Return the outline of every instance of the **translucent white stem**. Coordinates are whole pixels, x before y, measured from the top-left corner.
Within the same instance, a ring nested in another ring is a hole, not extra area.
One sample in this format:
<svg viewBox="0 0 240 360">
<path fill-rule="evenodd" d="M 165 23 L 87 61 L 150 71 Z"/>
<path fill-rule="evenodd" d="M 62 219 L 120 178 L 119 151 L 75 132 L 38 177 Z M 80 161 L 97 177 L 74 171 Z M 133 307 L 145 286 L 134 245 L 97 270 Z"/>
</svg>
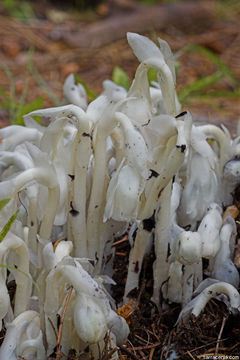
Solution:
<svg viewBox="0 0 240 360">
<path fill-rule="evenodd" d="M 88 244 L 88 256 L 98 261 L 97 267 L 100 269 L 102 260 L 99 256 L 99 250 L 100 246 L 105 246 L 102 244 L 100 244 L 100 226 L 103 221 L 103 213 L 105 205 L 105 194 L 106 192 L 105 179 L 107 172 L 107 165 L 106 142 L 107 136 L 106 132 L 102 131 L 98 127 L 94 146 L 94 166 L 92 187 L 91 192 L 89 205 L 88 210 L 87 226 Z"/>
<path fill-rule="evenodd" d="M 168 258 L 168 250 L 170 237 L 171 215 L 171 199 L 172 185 L 172 181 L 170 181 L 163 191 L 160 198 L 161 207 L 156 217 L 156 222 L 154 244 L 156 259 L 153 265 L 153 273 L 154 283 L 152 300 L 159 306 L 160 292 L 160 288 L 165 299 L 167 292 L 166 293 L 167 286 L 161 286 L 167 280 L 168 276 L 169 265 Z"/>
<path fill-rule="evenodd" d="M 90 131 L 89 126 L 85 126 L 85 129 L 79 129 L 74 141 L 73 150 L 73 174 L 74 178 L 72 181 L 72 196 L 70 200 L 72 207 L 69 212 L 69 220 L 71 224 L 74 246 L 74 250 L 75 256 L 80 257 L 89 257 L 87 246 L 87 235 L 86 212 L 87 191 L 88 171 L 89 161 L 91 153 L 91 141 L 89 131 Z"/>
<path fill-rule="evenodd" d="M 204 289 L 201 293 L 196 299 L 193 309 L 191 313 L 197 317 L 205 307 L 207 303 L 210 299 L 214 297 L 218 294 L 226 294 L 229 298 L 231 306 L 231 307 L 239 310 L 240 308 L 240 295 L 236 289 L 231 285 L 227 283 L 223 282 L 220 282 L 213 284 Z"/>
<path fill-rule="evenodd" d="M 145 204 L 140 214 L 140 218 L 143 219 L 148 218 L 152 216 L 153 212 L 156 208 L 161 194 L 161 192 L 171 179 L 174 177 L 181 166 L 185 156 L 185 152 L 175 146 L 174 145 L 164 163 L 159 175 L 155 180 L 151 188 L 149 193 Z M 168 141 L 174 142 L 173 137 Z M 174 138 L 176 142 L 176 137 L 174 137 Z"/>
<path fill-rule="evenodd" d="M 146 249 L 147 244 L 150 234 L 149 232 L 143 229 L 143 224 L 140 224 L 135 240 L 134 245 L 130 252 L 129 259 L 128 272 L 124 295 L 124 302 L 128 302 L 129 294 L 133 289 L 138 288 L 139 282 L 139 278 L 141 270 L 142 264 Z"/>
<path fill-rule="evenodd" d="M 57 186 L 53 188 L 48 188 L 48 198 L 46 207 L 43 218 L 41 224 L 39 233 L 41 238 L 45 239 L 49 239 L 51 235 L 52 228 L 58 207 L 58 205 L 60 194 L 59 187 Z"/>
</svg>

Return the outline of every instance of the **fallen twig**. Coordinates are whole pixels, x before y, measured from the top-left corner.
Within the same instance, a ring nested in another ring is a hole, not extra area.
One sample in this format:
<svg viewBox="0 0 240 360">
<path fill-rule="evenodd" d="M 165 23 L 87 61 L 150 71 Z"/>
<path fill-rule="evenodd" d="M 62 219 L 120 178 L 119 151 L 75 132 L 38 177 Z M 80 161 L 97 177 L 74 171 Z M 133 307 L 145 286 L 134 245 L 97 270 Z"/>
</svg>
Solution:
<svg viewBox="0 0 240 360">
<path fill-rule="evenodd" d="M 226 321 L 228 317 L 229 316 L 224 316 L 223 318 L 221 327 L 219 333 L 216 346 L 215 355 L 215 356 L 218 355 L 219 347 L 219 346 L 221 339 L 222 334 Z"/>
<path fill-rule="evenodd" d="M 60 360 L 61 358 L 61 344 L 62 330 L 65 317 L 66 312 L 71 296 L 73 289 L 73 287 L 71 286 L 68 292 L 64 306 L 62 315 L 60 321 L 60 322 L 57 339 L 57 347 L 56 356 L 56 360 Z"/>
</svg>

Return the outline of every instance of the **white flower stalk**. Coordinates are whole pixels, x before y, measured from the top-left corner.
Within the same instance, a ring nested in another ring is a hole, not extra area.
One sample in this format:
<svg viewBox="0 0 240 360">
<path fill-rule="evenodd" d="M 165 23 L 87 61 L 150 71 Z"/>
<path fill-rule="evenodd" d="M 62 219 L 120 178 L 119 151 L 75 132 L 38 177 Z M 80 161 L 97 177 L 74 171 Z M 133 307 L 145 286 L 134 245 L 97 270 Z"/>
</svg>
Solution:
<svg viewBox="0 0 240 360">
<path fill-rule="evenodd" d="M 202 124 L 201 129 L 208 138 L 212 138 L 215 139 L 219 148 L 219 168 L 221 173 L 222 171 L 225 163 L 234 157 L 235 147 L 233 142 L 232 142 L 230 134 L 228 130 L 222 124 L 222 129 L 221 129 L 215 125 L 209 124 L 207 125 L 203 125 Z"/>
<path fill-rule="evenodd" d="M 184 231 L 180 233 L 178 240 L 178 247 L 176 253 L 176 257 L 179 262 L 183 265 L 182 272 L 183 270 L 182 283 L 182 305 L 186 304 L 191 300 L 194 288 L 197 286 L 202 279 L 202 240 L 200 235 L 198 232 Z"/>
<path fill-rule="evenodd" d="M 144 229 L 144 225 L 141 223 L 138 228 L 136 237 L 134 245 L 130 252 L 129 257 L 128 273 L 125 288 L 124 299 L 124 303 L 128 302 L 128 299 L 131 299 L 131 294 L 130 294 L 133 289 L 138 289 L 139 285 L 139 278 L 141 270 L 143 259 L 146 252 L 146 247 L 151 235 L 151 231 L 149 232 L 150 231 Z"/>
<path fill-rule="evenodd" d="M 115 220 L 122 221 L 127 221 L 129 222 L 136 219 L 138 213 L 140 192 L 141 184 L 141 180 L 139 175 L 135 168 L 129 165 L 124 165 L 124 160 L 119 167 L 112 176 L 111 180 L 108 187 L 106 199 L 107 201 L 104 214 L 105 221 L 111 218 Z"/>
<path fill-rule="evenodd" d="M 201 220 L 205 213 L 209 204 L 217 200 L 218 190 L 218 183 L 215 172 L 211 169 L 207 160 L 203 158 L 200 154 L 194 153 L 189 160 L 188 168 L 187 173 L 186 183 L 183 190 L 180 205 L 178 211 L 178 218 L 179 224 L 183 227 L 190 225 L 192 230 L 196 230 L 197 224 Z"/>
<path fill-rule="evenodd" d="M 37 360 L 46 359 L 46 353 L 45 348 L 43 344 L 43 337 L 42 332 L 40 329 L 40 321 L 39 317 L 36 316 L 28 326 L 26 330 L 26 340 L 22 341 L 18 348 L 17 349 L 17 353 L 23 358 L 27 360 L 35 359 Z"/>
<path fill-rule="evenodd" d="M 168 287 L 167 292 L 167 296 L 168 300 L 172 302 L 181 303 L 183 294 L 181 293 L 183 292 L 182 285 L 182 279 L 183 273 L 182 268 L 182 264 L 177 261 L 175 261 L 170 264 L 169 271 Z"/>
<path fill-rule="evenodd" d="M 29 227 L 27 243 L 29 248 L 31 255 L 36 257 L 37 251 L 37 247 L 36 237 L 38 225 L 37 213 L 38 197 L 39 186 L 35 184 L 27 187 L 25 191 L 25 199 L 28 204 L 27 222 L 27 226 Z M 23 171 L 34 167 L 34 163 L 29 153 L 25 144 L 17 146 L 14 152 L 7 152 L 3 151 L 1 154 L 1 158 L 4 163 L 10 168 L 14 175 L 19 174 L 19 170 Z"/>
<path fill-rule="evenodd" d="M 204 289 L 199 296 L 198 296 L 196 301 L 192 310 L 192 314 L 196 316 L 197 317 L 203 310 L 207 303 L 210 299 L 216 296 L 220 293 L 225 294 L 229 297 L 231 308 L 239 310 L 240 308 L 240 296 L 237 290 L 231 285 L 227 283 L 223 282 L 218 282 L 216 283 L 211 285 Z"/>
<path fill-rule="evenodd" d="M 46 354 L 43 343 L 42 334 L 39 325 L 39 314 L 34 311 L 28 310 L 20 314 L 8 325 L 6 334 L 3 343 L 0 348 L 0 360 L 4 360 L 7 359 L 12 360 L 16 360 L 20 357 L 24 357 L 24 359 L 29 360 L 35 359 L 38 360 L 46 360 Z"/>
<path fill-rule="evenodd" d="M 9 151 L 13 151 L 16 147 L 18 145 L 26 141 L 29 141 L 34 143 L 38 146 L 42 135 L 42 133 L 36 129 L 29 128 L 17 125 L 13 125 L 0 129 L 0 137 L 3 138 L 1 145 L 1 150 Z"/>
<path fill-rule="evenodd" d="M 146 124 L 150 121 L 152 114 L 151 115 L 152 106 L 148 81 L 147 72 L 148 68 L 145 64 L 140 64 L 137 70 L 131 87 L 128 92 L 127 97 L 127 101 L 125 101 L 121 107 L 121 111 L 130 118 L 132 119 L 133 123 L 144 126 Z"/>
<path fill-rule="evenodd" d="M 42 220 L 40 230 L 40 236 L 47 239 L 50 237 L 53 224 L 57 209 L 59 196 L 59 188 L 56 176 L 54 169 L 49 162 L 46 155 L 45 155 L 35 146 L 30 143 L 26 143 L 28 150 L 36 163 L 36 167 L 28 169 L 21 173 L 11 180 L 5 181 L 0 184 L 0 188 L 1 198 L 8 196 L 16 195 L 23 187 L 27 185 L 34 180 L 48 188 L 48 200 L 45 213 Z"/>
<path fill-rule="evenodd" d="M 236 226 L 234 222 L 232 222 L 230 217 L 230 219 L 225 221 L 220 232 L 220 248 L 214 259 L 213 272 L 212 270 L 211 276 L 217 280 L 226 282 L 232 285 L 237 289 L 239 285 L 239 274 L 237 269 L 233 263 L 231 256 L 231 252 L 230 248 L 231 246 L 231 242 L 235 243 L 236 233 Z M 233 235 L 233 240 L 232 238 Z"/>
<path fill-rule="evenodd" d="M 113 311 L 105 294 L 101 289 L 96 281 L 79 265 L 76 267 L 69 265 L 60 265 L 51 271 L 47 278 L 46 299 L 45 305 L 46 323 L 49 329 L 46 336 L 50 336 L 48 343 L 54 346 L 52 342 L 51 327 L 48 322 L 48 316 L 56 324 L 56 314 L 59 309 L 61 300 L 59 296 L 60 284 L 70 284 L 74 287 L 76 294 L 76 298 L 72 312 L 72 319 L 76 333 L 81 340 L 85 342 L 85 348 L 87 344 L 96 344 L 104 339 L 105 336 L 108 329 L 113 332 L 116 337 L 120 334 L 120 339 L 125 341 L 128 334 L 128 327 L 124 320 L 117 315 L 113 314 Z M 52 296 L 54 290 L 55 297 Z M 115 341 L 119 342 L 119 338 Z"/>
<path fill-rule="evenodd" d="M 113 81 L 109 80 L 104 80 L 102 84 L 104 89 L 104 90 L 103 94 L 112 99 L 115 103 L 117 102 L 125 99 L 127 95 L 127 93 L 126 89 L 121 86 L 116 85 Z"/>
<path fill-rule="evenodd" d="M 235 189 L 239 183 L 240 181 L 240 159 L 236 158 L 229 161 L 224 165 L 223 171 L 222 190 L 221 188 L 222 192 L 221 198 L 224 205 L 225 206 L 231 205 L 233 200 L 233 194 Z"/>
<path fill-rule="evenodd" d="M 102 259 L 101 255 L 103 250 L 105 240 L 101 237 L 101 228 L 103 224 L 103 216 L 105 205 L 105 200 L 108 182 L 108 167 L 107 140 L 116 125 L 116 120 L 114 119 L 115 103 L 104 95 L 101 95 L 98 99 L 92 102 L 88 108 L 87 114 L 91 122 L 95 124 L 93 132 L 93 139 L 92 144 L 93 148 L 94 160 L 93 176 L 91 192 L 89 201 L 87 221 L 88 255 L 91 258 L 97 260 L 97 271 L 100 271 L 102 264 Z"/>
<path fill-rule="evenodd" d="M 169 67 L 166 63 L 163 55 L 157 45 L 156 45 L 146 37 L 137 34 L 131 33 L 127 33 L 127 37 L 128 41 L 134 52 L 139 61 L 141 62 L 149 68 L 152 67 L 156 68 L 158 71 L 158 80 L 160 84 L 165 105 L 167 114 L 175 116 L 176 115 L 175 88 L 173 75 Z"/>
<path fill-rule="evenodd" d="M 153 273 L 154 281 L 152 301 L 159 306 L 160 292 L 161 288 L 162 295 L 166 298 L 167 291 L 167 286 L 162 286 L 164 282 L 166 282 L 168 278 L 169 264 L 168 257 L 170 234 L 170 229 L 172 222 L 171 215 L 171 204 L 172 182 L 170 181 L 163 191 L 160 198 L 160 209 L 156 216 L 155 240 L 154 243 L 156 258 L 153 265 Z"/>
<path fill-rule="evenodd" d="M 174 83 L 176 86 L 176 74 L 175 70 L 174 57 L 170 47 L 168 43 L 164 40 L 160 38 L 158 38 L 158 42 L 165 61 L 169 68 L 172 74 Z"/>
<path fill-rule="evenodd" d="M 158 175 L 152 184 L 146 200 L 142 207 L 140 217 L 142 219 L 148 218 L 152 216 L 153 212 L 157 207 L 157 206 L 161 192 L 171 179 L 176 175 L 182 164 L 184 160 L 185 155 L 190 139 L 188 138 L 192 123 L 190 116 L 187 120 L 186 124 L 182 123 L 182 121 L 179 121 L 175 124 L 179 135 L 170 137 L 158 164 L 156 170 Z"/>
<path fill-rule="evenodd" d="M 54 248 L 52 243 L 49 243 L 44 246 L 43 251 L 43 263 L 45 271 L 47 272 L 51 270 L 60 262 L 61 262 L 64 257 L 69 256 L 73 249 L 73 245 L 71 241 L 60 241 L 57 245 L 55 249 Z"/>
<path fill-rule="evenodd" d="M 17 316 L 28 308 L 32 287 L 31 276 L 29 272 L 29 256 L 28 249 L 24 241 L 17 236 L 10 232 L 8 233 L 0 244 L 0 264 L 10 265 L 11 269 L 10 270 L 14 277 L 17 285 L 16 289 L 14 305 L 14 315 Z M 1 282 L 2 290 L 3 302 L 1 305 L 2 311 L 2 318 L 6 315 L 7 311 L 7 303 L 6 292 L 2 283 Z M 11 261 L 7 260 L 7 263 L 5 263 L 4 259 L 11 250 L 15 253 L 15 257 L 11 258 L 10 257 Z M 2 282 L 7 281 L 3 274 L 4 269 L 1 269 L 1 278 Z M 16 267 L 16 270 L 12 269 Z"/>
<path fill-rule="evenodd" d="M 112 176 L 107 193 L 107 201 L 105 209 L 105 219 L 111 218 L 121 221 L 129 221 L 137 219 L 140 197 L 144 186 L 144 182 L 148 175 L 147 162 L 147 148 L 144 140 L 140 132 L 136 130 L 127 116 L 119 112 L 115 114 L 116 120 L 118 120 L 123 130 L 125 142 L 125 158 Z"/>
<path fill-rule="evenodd" d="M 180 225 L 184 227 L 190 225 L 192 230 L 195 230 L 198 222 L 202 219 L 208 207 L 209 203 L 217 201 L 219 188 L 217 162 L 216 156 L 210 146 L 206 141 L 206 137 L 203 133 L 200 128 L 193 126 L 191 133 L 191 144 L 187 160 L 186 178 L 180 204 L 178 211 L 178 220 Z"/>
<path fill-rule="evenodd" d="M 184 307 L 180 313 L 176 324 L 179 324 L 181 321 L 186 322 L 188 321 L 190 314 L 192 314 L 196 317 L 200 315 L 200 314 L 204 309 L 206 305 L 211 298 L 216 298 L 225 302 L 226 301 L 224 298 L 220 298 L 219 295 L 226 295 L 228 299 L 228 307 L 230 311 L 240 310 L 240 296 L 236 288 L 229 284 L 225 282 L 220 282 L 216 280 L 209 286 L 205 287 L 206 280 L 204 280 L 199 287 L 204 287 L 201 291 L 199 295 L 194 298 L 187 304 Z M 212 278 L 208 280 L 213 280 Z"/>
<path fill-rule="evenodd" d="M 147 162 L 149 156 L 147 147 L 144 139 L 140 132 L 134 127 L 130 119 L 125 115 L 123 113 L 117 112 L 115 115 L 116 120 L 119 122 L 124 134 L 125 144 L 125 148 L 126 160 L 128 164 L 136 169 L 140 176 L 144 179 L 146 179 L 148 175 Z"/>
<path fill-rule="evenodd" d="M 3 180 L 10 175 L 16 172 L 25 170 L 28 168 L 32 167 L 33 164 L 31 158 L 30 160 L 29 156 L 23 154 L 23 153 L 15 151 L 15 152 L 6 151 L 2 151 L 0 154 L 0 160 L 1 166 L 3 170 L 2 176 L 1 176 Z M 11 173 L 8 172 L 7 177 L 5 173 L 6 171 L 11 165 L 12 169 L 11 167 Z"/>
<path fill-rule="evenodd" d="M 212 125 L 193 125 L 190 112 L 181 112 L 175 89 L 176 81 L 173 56 L 167 43 L 159 38 L 157 44 L 138 34 L 128 33 L 128 41 L 140 62 L 129 92 L 109 80 L 104 81 L 102 94 L 88 105 L 86 93 L 81 85 L 75 83 L 73 74 L 68 77 L 64 85 L 64 96 L 71 104 L 32 112 L 24 117 L 26 127 L 11 126 L 0 130 L 2 141 L 0 145 L 0 208 L 12 197 L 11 201 L 1 210 L 0 225 L 4 232 L 9 224 L 5 221 L 19 208 L 19 214 L 11 229 L 0 242 L 0 262 L 3 266 L 0 270 L 0 326 L 10 324 L 0 350 L 0 360 L 23 358 L 27 360 L 42 360 L 54 353 L 57 343 L 58 319 L 64 320 L 61 336 L 60 350 L 67 355 L 71 348 L 79 354 L 88 347 L 90 356 L 98 359 L 103 350 L 110 351 L 126 341 L 129 331 L 126 321 L 114 311 L 114 301 L 104 288 L 103 284 L 115 284 L 112 279 L 116 237 L 127 232 L 131 249 L 128 262 L 128 272 L 123 301 L 127 301 L 138 287 L 144 257 L 153 249 L 156 257 L 153 266 L 153 292 L 152 299 L 161 312 L 161 302 L 178 302 L 184 307 L 180 316 L 184 321 L 191 311 L 197 317 L 212 296 L 224 301 L 229 309 L 240 309 L 240 297 L 235 287 L 239 286 L 239 275 L 232 261 L 235 244 L 236 225 L 232 218 L 222 219 L 222 207 L 232 203 L 234 191 L 240 180 L 240 137 L 232 140 L 228 131 Z M 17 281 L 13 308 L 8 292 L 8 283 L 13 277 Z M 153 68 L 157 71 L 158 82 L 148 83 L 148 71 Z M 210 260 L 206 275 L 214 277 L 203 280 L 202 258 Z M 47 128 L 36 123 L 35 115 L 50 119 Z M 38 286 L 32 289 L 32 277 Z M 106 344 L 105 339 L 107 333 L 111 343 Z M 112 357 L 118 359 L 117 350 Z"/>
<path fill-rule="evenodd" d="M 82 295 L 83 296 L 78 296 L 75 304 L 74 319 L 74 323 L 76 331 L 78 335 L 85 343 L 90 344 L 94 344 L 98 343 L 103 340 L 107 332 L 107 325 L 105 315 L 102 310 L 98 303 L 88 296 Z"/>
<path fill-rule="evenodd" d="M 195 269 L 194 265 L 184 265 L 182 269 L 183 273 L 182 278 L 182 300 L 181 302 L 182 306 L 186 305 L 191 299 L 192 297 L 194 286 Z"/>
<path fill-rule="evenodd" d="M 74 105 L 76 105 L 80 107 L 84 110 L 86 110 L 87 106 L 87 95 L 85 90 L 83 86 L 79 83 L 75 83 L 74 75 L 70 74 L 66 79 L 64 83 L 63 90 L 64 95 L 69 102 L 70 103 Z"/>
<path fill-rule="evenodd" d="M 157 116 L 161 114 L 161 113 L 165 114 L 166 112 L 164 105 L 163 97 L 162 96 L 162 92 L 158 83 L 154 82 L 151 82 L 152 86 L 150 86 L 150 96 L 152 105 L 152 109 L 151 112 L 153 116 Z"/>
<path fill-rule="evenodd" d="M 176 122 L 176 127 L 178 132 L 178 136 L 173 136 L 171 139 L 170 152 L 168 148 L 166 150 L 167 156 L 166 154 L 167 161 L 163 165 L 160 173 L 154 181 L 152 187 L 147 195 L 147 199 L 143 207 L 142 213 L 140 215 L 143 219 L 143 225 L 139 230 L 136 237 L 135 243 L 130 255 L 130 263 L 127 281 L 125 291 L 125 298 L 132 289 L 138 286 L 138 279 L 145 250 L 149 235 L 147 231 L 144 231 L 144 221 L 150 218 L 157 206 L 162 191 L 176 173 L 184 159 L 185 151 L 189 142 L 184 135 L 189 133 L 189 126 L 191 129 L 191 118 L 188 118 L 186 125 L 181 122 Z M 156 269 L 153 276 L 156 278 L 156 273 L 159 272 L 159 264 L 162 259 L 160 253 L 162 249 L 164 258 L 166 254 L 166 246 L 169 246 L 165 242 L 169 235 L 168 234 L 165 225 L 159 225 L 161 230 L 163 227 L 165 233 L 163 242 L 161 246 L 156 245 L 158 249 L 155 255 L 161 259 L 157 260 L 158 266 L 156 264 Z M 155 299 L 159 298 L 159 293 L 160 287 L 166 275 L 164 271 L 163 277 L 157 282 L 154 297 Z M 169 188 L 168 197 L 167 195 L 168 200 L 164 200 L 163 208 L 167 202 L 166 209 L 170 209 L 171 188 Z M 169 170 L 172 171 L 174 168 L 174 174 L 170 175 Z M 172 165 L 170 170 L 167 164 Z M 163 261 L 167 263 L 167 258 Z M 166 263 L 165 271 L 168 267 Z M 138 271 L 136 271 L 136 263 L 137 267 Z M 170 230 L 170 222 L 169 225 L 169 232 Z M 141 247 L 141 252 L 138 251 Z"/>
<path fill-rule="evenodd" d="M 200 232 L 198 232 L 185 231 L 180 234 L 178 241 L 179 241 L 178 247 L 179 246 L 177 253 L 177 260 L 184 265 L 190 265 L 196 263 L 197 263 L 201 260 L 202 252 L 202 239 L 199 233 Z"/>
<path fill-rule="evenodd" d="M 202 241 L 202 258 L 214 258 L 218 251 L 220 247 L 220 235 L 219 235 L 222 224 L 222 209 L 217 203 L 213 203 L 209 205 L 208 210 L 206 214 L 203 218 L 199 226 L 198 231 L 201 237 Z"/>
<path fill-rule="evenodd" d="M 175 117 L 169 115 L 163 114 L 159 114 L 161 115 L 153 116 L 151 120 L 147 126 L 142 129 L 146 135 L 148 140 L 148 145 L 152 146 L 151 147 L 151 151 L 153 152 L 153 155 L 157 152 L 156 149 L 159 150 L 159 147 L 165 146 L 170 138 L 175 135 L 177 135 L 177 121 Z M 161 150 L 162 152 L 162 147 Z"/>
<path fill-rule="evenodd" d="M 71 146 L 73 142 L 73 139 L 75 132 L 72 135 L 70 141 L 66 141 L 65 136 L 65 130 L 68 130 L 68 118 L 64 117 L 65 118 L 58 118 L 50 123 L 48 127 L 45 131 L 40 144 L 40 148 L 42 151 L 47 153 L 53 164 L 55 169 L 60 189 L 60 195 L 57 213 L 55 218 L 54 225 L 61 225 L 65 224 L 67 220 L 68 202 L 68 182 L 69 178 L 68 176 L 71 172 L 70 166 L 71 162 Z M 41 198 L 42 193 L 40 193 Z"/>
<path fill-rule="evenodd" d="M 2 330 L 2 322 L 3 322 L 6 315 L 11 312 L 10 300 L 7 287 L 6 286 L 6 277 L 4 269 L 0 269 L 0 330 Z"/>
<path fill-rule="evenodd" d="M 91 145 L 91 139 L 89 119 L 88 118 L 83 110 L 77 106 L 73 105 L 67 105 L 50 109 L 38 110 L 27 115 L 30 116 L 46 116 L 58 121 L 56 128 L 54 137 L 56 146 L 59 138 L 61 135 L 59 125 L 65 123 L 65 119 L 72 122 L 77 129 L 72 147 L 71 174 L 73 180 L 71 183 L 72 190 L 69 194 L 68 207 L 69 205 L 68 226 L 68 237 L 74 241 L 74 253 L 78 256 L 87 256 L 87 233 L 86 220 L 87 176 Z M 57 164 L 57 167 L 60 177 L 63 171 Z"/>
</svg>

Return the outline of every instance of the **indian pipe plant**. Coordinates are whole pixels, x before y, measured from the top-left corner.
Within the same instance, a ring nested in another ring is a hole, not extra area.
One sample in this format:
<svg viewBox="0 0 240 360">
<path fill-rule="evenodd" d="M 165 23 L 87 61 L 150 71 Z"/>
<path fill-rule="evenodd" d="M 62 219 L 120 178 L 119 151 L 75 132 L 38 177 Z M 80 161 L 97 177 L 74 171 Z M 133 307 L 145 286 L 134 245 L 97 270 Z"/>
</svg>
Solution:
<svg viewBox="0 0 240 360">
<path fill-rule="evenodd" d="M 102 94 L 88 105 L 86 92 L 81 84 L 75 84 L 74 76 L 70 74 L 64 85 L 64 93 L 69 105 L 34 111 L 24 117 L 25 127 L 13 125 L 0 130 L 1 144 L 0 162 L 1 168 L 0 198 L 5 203 L 1 210 L 0 224 L 2 228 L 0 247 L 0 325 L 7 330 L 0 350 L 0 360 L 23 358 L 45 360 L 56 350 L 59 321 L 64 312 L 60 349 L 66 355 L 73 349 L 79 357 L 87 349 L 94 359 L 99 359 L 102 350 L 108 348 L 117 350 L 112 352 L 112 359 L 118 359 L 117 346 L 126 342 L 130 329 L 124 318 L 117 314 L 109 285 L 107 291 L 104 285 L 113 283 L 114 238 L 127 232 L 131 246 L 123 304 L 131 299 L 131 291 L 139 286 L 139 279 L 144 256 L 153 248 L 155 253 L 152 300 L 161 313 L 160 292 L 166 302 L 183 304 L 178 321 L 188 321 L 189 315 L 198 316 L 212 296 L 226 302 L 230 312 L 240 311 L 239 274 L 232 261 L 236 235 L 235 221 L 229 216 L 223 219 L 223 208 L 233 203 L 232 193 L 240 180 L 240 137 L 232 139 L 226 128 L 208 124 L 194 124 L 190 112 L 182 112 L 175 89 L 176 79 L 173 56 L 167 43 L 159 38 L 157 45 L 146 37 L 128 32 L 127 39 L 140 63 L 136 71 L 135 77 L 128 91 L 109 80 L 104 81 Z M 10 299 L 7 285 L 13 279 L 16 283 L 14 299 Z M 149 84 L 148 77 L 149 69 L 156 69 L 157 81 Z M 42 126 L 35 120 L 35 116 L 49 118 L 49 126 Z M 203 271 L 203 260 L 208 262 L 207 273 Z"/>
</svg>

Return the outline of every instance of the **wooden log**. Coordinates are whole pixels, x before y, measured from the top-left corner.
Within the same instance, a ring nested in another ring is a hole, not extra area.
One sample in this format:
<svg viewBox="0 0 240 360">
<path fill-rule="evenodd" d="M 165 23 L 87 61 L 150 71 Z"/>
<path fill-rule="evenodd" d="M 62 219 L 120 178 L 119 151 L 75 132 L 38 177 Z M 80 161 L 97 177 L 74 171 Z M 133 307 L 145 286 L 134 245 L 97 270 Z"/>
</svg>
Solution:
<svg viewBox="0 0 240 360">
<path fill-rule="evenodd" d="M 200 33 L 210 27 L 211 27 L 214 21 L 214 12 L 211 3 L 207 2 L 194 1 L 192 2 L 184 2 L 172 4 L 164 4 L 152 6 L 139 6 L 135 9 L 124 14 L 116 15 L 110 17 L 88 25 L 83 25 L 79 27 L 79 31 L 74 33 L 66 31 L 57 34 L 54 32 L 53 37 L 66 42 L 70 47 L 87 47 L 98 48 L 120 39 L 125 38 L 126 32 L 131 31 L 141 33 L 156 30 L 162 30 L 170 26 L 178 28 L 183 30 L 189 27 L 193 29 L 193 24 L 196 23 L 197 28 L 194 29 L 194 33 Z"/>
</svg>

